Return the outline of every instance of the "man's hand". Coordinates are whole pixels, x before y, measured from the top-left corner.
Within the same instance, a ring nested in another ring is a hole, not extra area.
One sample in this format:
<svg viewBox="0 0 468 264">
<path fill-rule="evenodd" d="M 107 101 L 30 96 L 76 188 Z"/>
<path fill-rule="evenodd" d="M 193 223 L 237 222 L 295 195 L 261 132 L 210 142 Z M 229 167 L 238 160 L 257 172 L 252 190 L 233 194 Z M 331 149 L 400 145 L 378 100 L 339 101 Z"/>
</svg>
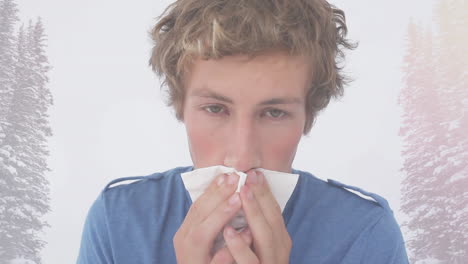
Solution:
<svg viewBox="0 0 468 264">
<path fill-rule="evenodd" d="M 213 257 L 209 254 L 217 235 L 229 221 L 241 208 L 241 201 L 238 193 L 235 192 L 239 178 L 238 174 L 233 174 L 228 175 L 224 174 L 217 177 L 210 185 L 207 189 L 191 206 L 181 226 L 175 235 L 173 241 L 178 264 L 206 264 L 210 263 L 223 264 L 232 264 L 233 258 L 228 249 L 224 248 L 220 250 Z M 252 242 L 252 237 L 247 228 L 246 230 L 236 236 L 236 237 L 242 240 L 245 245 L 250 245 Z"/>
<path fill-rule="evenodd" d="M 250 247 L 250 245 L 243 240 L 241 235 L 236 234 L 232 227 L 226 227 L 224 231 L 224 235 L 229 251 L 237 264 L 252 263 L 284 264 L 289 263 L 289 258 L 292 245 L 291 239 L 286 229 L 283 219 L 281 210 L 276 200 L 272 194 L 266 181 L 263 174 L 257 171 L 249 171 L 246 185 L 241 188 L 241 195 L 242 207 L 246 216 L 250 231 L 253 237 L 253 251 Z"/>
</svg>

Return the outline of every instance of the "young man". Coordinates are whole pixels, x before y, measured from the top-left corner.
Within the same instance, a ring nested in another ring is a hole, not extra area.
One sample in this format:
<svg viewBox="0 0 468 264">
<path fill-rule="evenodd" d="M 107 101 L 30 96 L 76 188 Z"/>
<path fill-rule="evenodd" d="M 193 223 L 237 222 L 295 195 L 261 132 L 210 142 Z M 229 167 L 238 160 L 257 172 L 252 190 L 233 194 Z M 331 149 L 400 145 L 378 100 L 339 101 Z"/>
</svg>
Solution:
<svg viewBox="0 0 468 264">
<path fill-rule="evenodd" d="M 331 97 L 341 95 L 345 79 L 336 63 L 343 57 L 342 49 L 352 47 L 345 38 L 346 30 L 343 12 L 320 0 L 180 0 L 169 6 L 152 32 L 155 44 L 150 62 L 156 72 L 164 78 L 169 90 L 169 104 L 174 107 L 177 118 L 185 123 L 193 166 L 178 168 L 144 177 L 134 177 L 119 179 L 109 183 L 90 209 L 84 230 L 78 263 L 269 263 L 408 263 L 401 232 L 386 201 L 377 195 L 332 181 L 325 182 L 308 173 L 291 169 L 298 144 L 303 134 L 308 133 L 318 112 L 327 105 Z M 218 176 L 200 198 L 192 202 L 181 179 L 180 173 L 216 165 L 223 165 L 247 173 L 247 183 L 238 194 L 234 191 L 239 177 L 235 174 Z M 282 213 L 264 178 L 257 168 L 299 174 L 299 181 Z M 249 227 L 238 234 L 226 224 L 242 208 Z M 213 254 L 209 253 L 215 237 L 222 230 L 227 246 Z M 375 202 L 364 199 L 342 188 L 353 188 L 373 198 Z M 112 187 L 113 182 L 137 178 L 135 183 Z"/>
</svg>

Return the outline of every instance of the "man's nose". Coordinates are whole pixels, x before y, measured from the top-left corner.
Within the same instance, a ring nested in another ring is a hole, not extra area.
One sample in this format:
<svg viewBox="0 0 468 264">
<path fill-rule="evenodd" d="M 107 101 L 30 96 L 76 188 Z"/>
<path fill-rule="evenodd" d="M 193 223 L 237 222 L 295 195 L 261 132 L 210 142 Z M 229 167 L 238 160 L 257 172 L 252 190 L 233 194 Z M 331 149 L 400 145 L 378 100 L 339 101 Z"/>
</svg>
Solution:
<svg viewBox="0 0 468 264">
<path fill-rule="evenodd" d="M 251 120 L 238 118 L 239 119 L 232 123 L 231 130 L 229 134 L 231 138 L 227 138 L 227 146 L 224 163 L 225 166 L 232 167 L 239 171 L 246 172 L 251 169 L 261 167 L 261 159 L 260 144 L 258 136 L 258 131 L 255 127 L 255 122 Z"/>
</svg>

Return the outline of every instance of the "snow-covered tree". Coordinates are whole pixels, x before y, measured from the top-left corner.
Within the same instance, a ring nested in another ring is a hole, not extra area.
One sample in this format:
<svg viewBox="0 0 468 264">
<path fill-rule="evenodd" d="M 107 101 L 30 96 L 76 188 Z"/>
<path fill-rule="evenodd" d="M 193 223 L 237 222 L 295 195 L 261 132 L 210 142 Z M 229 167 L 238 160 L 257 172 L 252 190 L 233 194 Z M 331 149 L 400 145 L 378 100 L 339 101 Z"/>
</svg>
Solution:
<svg viewBox="0 0 468 264">
<path fill-rule="evenodd" d="M 39 238 L 39 232 L 48 225 L 42 218 L 49 210 L 49 184 L 44 174 L 49 170 L 46 160 L 48 155 L 47 144 L 47 137 L 52 135 L 48 119 L 48 110 L 52 103 L 52 96 L 46 85 L 48 81 L 47 74 L 49 70 L 49 66 L 45 52 L 45 40 L 44 29 L 40 18 L 35 25 L 31 23 L 25 32 L 23 25 L 20 29 L 17 38 L 14 73 L 15 79 L 10 105 L 6 112 L 6 118 L 5 136 L 2 144 L 9 148 L 10 157 L 7 165 L 12 168 L 3 172 L 2 179 L 5 183 L 2 192 L 2 196 L 5 201 L 1 216 L 1 221 L 6 224 L 0 242 L 0 263 L 6 263 L 16 258 L 23 258 L 32 260 L 36 263 L 41 263 L 40 251 L 46 243 Z"/>
<path fill-rule="evenodd" d="M 441 154 L 441 163 L 436 173 L 445 179 L 444 186 L 447 195 L 446 206 L 448 218 L 446 232 L 449 236 L 449 248 L 447 252 L 447 263 L 468 263 L 468 81 L 468 2 L 464 0 L 445 0 L 438 2 L 435 19 L 438 32 L 436 39 L 437 49 L 436 63 L 438 67 L 438 81 L 440 97 L 444 98 L 442 107 L 444 114 L 444 119 L 441 125 L 445 130 L 446 140 L 440 148 Z"/>
<path fill-rule="evenodd" d="M 444 133 L 439 125 L 441 119 L 440 106 L 434 72 L 432 38 L 430 33 L 424 33 L 422 28 L 415 24 L 411 23 L 408 28 L 407 54 L 404 59 L 405 85 L 400 94 L 400 103 L 404 111 L 400 134 L 405 142 L 402 154 L 404 158 L 404 162 L 402 170 L 406 175 L 402 189 L 402 210 L 410 216 L 410 220 L 402 225 L 411 231 L 412 236 L 407 243 L 408 247 L 411 251 L 412 260 L 427 258 L 429 252 L 435 252 L 441 247 L 437 244 L 442 240 L 433 240 L 435 233 L 443 235 L 445 227 L 442 222 L 436 220 L 437 216 L 443 214 L 443 207 L 438 200 L 441 192 L 438 187 L 440 179 L 433 174 L 438 165 L 440 157 L 438 147 L 443 141 Z"/>
<path fill-rule="evenodd" d="M 403 224 L 409 231 L 408 247 L 413 262 L 426 259 L 436 259 L 441 263 L 468 263 L 468 113 L 467 58 L 468 14 L 466 1 L 458 0 L 440 1 L 436 11 L 436 23 L 438 27 L 435 36 L 423 32 L 422 28 L 411 23 L 408 30 L 407 53 L 404 60 L 405 86 L 400 93 L 400 100 L 404 113 L 400 133 L 405 143 L 403 151 L 404 163 L 402 170 L 406 176 L 402 188 L 402 210 L 409 216 L 409 220 Z"/>
<path fill-rule="evenodd" d="M 0 263 L 7 263 L 6 261 L 14 257 L 14 252 L 7 249 L 12 242 L 12 238 L 9 232 L 9 222 L 5 213 L 6 205 L 12 203 L 11 198 L 6 195 L 9 189 L 8 184 L 9 175 L 16 173 L 15 168 L 9 164 L 12 163 L 12 150 L 10 146 L 5 143 L 6 133 L 7 128 L 10 124 L 8 123 L 6 118 L 8 110 L 11 106 L 11 102 L 15 80 L 15 60 L 16 48 L 15 25 L 18 20 L 17 11 L 17 7 L 13 0 L 0 0 L 0 195 Z"/>
<path fill-rule="evenodd" d="M 8 170 L 9 172 L 15 169 L 7 164 L 10 158 L 11 150 L 9 147 L 2 143 L 6 137 L 5 130 L 8 125 L 6 118 L 7 112 L 10 106 L 13 93 L 13 88 L 15 81 L 15 58 L 16 38 L 14 30 L 15 25 L 18 20 L 17 12 L 18 12 L 16 4 L 11 0 L 0 0 L 0 176 Z M 2 177 L 0 177 L 0 192 L 1 194 L 2 182 Z M 3 201 L 0 198 L 0 208 Z"/>
<path fill-rule="evenodd" d="M 15 25 L 18 20 L 17 11 L 18 13 L 17 7 L 13 0 L 0 0 L 0 142 L 3 137 L 1 135 L 2 129 L 5 125 L 5 117 L 6 109 L 8 109 L 10 103 L 14 81 L 14 67 L 15 45 Z"/>
</svg>

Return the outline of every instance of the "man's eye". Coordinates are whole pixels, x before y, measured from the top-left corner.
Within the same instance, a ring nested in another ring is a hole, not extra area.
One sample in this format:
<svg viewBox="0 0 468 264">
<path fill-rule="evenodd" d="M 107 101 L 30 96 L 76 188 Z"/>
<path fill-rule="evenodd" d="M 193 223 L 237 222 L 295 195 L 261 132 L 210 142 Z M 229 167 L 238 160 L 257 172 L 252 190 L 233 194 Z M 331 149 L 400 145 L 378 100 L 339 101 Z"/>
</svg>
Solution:
<svg viewBox="0 0 468 264">
<path fill-rule="evenodd" d="M 275 118 L 275 119 L 284 117 L 287 113 L 281 110 L 277 109 L 271 109 L 267 111 L 266 112 L 269 117 Z"/>
<path fill-rule="evenodd" d="M 217 113 L 221 113 L 223 111 L 223 107 L 218 105 L 208 105 L 210 106 L 205 106 L 204 109 L 210 113 L 217 114 Z"/>
</svg>

